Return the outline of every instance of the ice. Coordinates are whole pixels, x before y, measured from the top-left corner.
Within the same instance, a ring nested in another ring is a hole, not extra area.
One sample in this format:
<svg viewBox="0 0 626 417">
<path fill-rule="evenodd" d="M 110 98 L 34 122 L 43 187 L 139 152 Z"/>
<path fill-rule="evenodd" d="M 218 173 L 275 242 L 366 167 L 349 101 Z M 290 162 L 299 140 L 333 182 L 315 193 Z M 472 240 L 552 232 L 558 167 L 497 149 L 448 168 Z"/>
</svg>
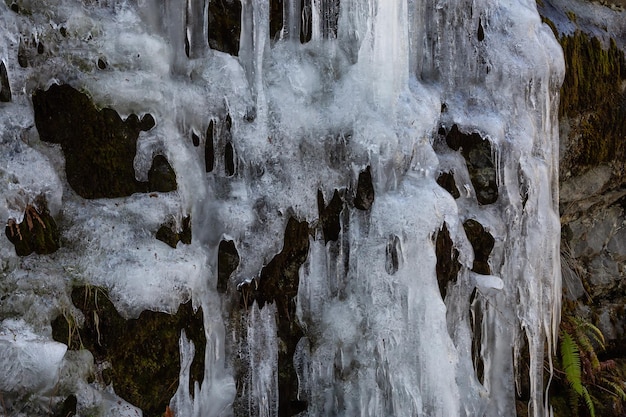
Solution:
<svg viewBox="0 0 626 417">
<path fill-rule="evenodd" d="M 208 0 L 17 1 L 26 13 L 16 13 L 0 1 L 0 59 L 6 64 L 13 100 L 0 104 L 0 218 L 19 222 L 30 205 L 43 195 L 62 232 L 62 246 L 55 254 L 18 257 L 8 239 L 0 239 L 1 350 L 0 392 L 29 391 L 39 402 L 59 401 L 51 391 L 57 385 L 74 387 L 81 410 L 100 407 L 102 415 L 134 415 L 141 412 L 117 397 L 114 387 L 100 387 L 86 381 L 92 355 L 75 355 L 50 337 L 49 322 L 61 312 L 71 314 L 71 285 L 103 285 L 123 317 L 133 318 L 145 309 L 172 312 L 189 299 L 202 308 L 206 340 L 204 381 L 189 389 L 190 365 L 197 347 L 182 332 L 180 339 L 181 368 L 178 389 L 169 404 L 177 416 L 277 415 L 281 399 L 281 361 L 289 342 L 278 337 L 285 320 L 279 301 L 241 303 L 242 294 L 264 285 L 260 272 L 283 248 L 283 236 L 290 216 L 309 224 L 308 248 L 289 319 L 303 330 L 292 357 L 297 382 L 292 400 L 305 409 L 298 415 L 351 415 L 506 416 L 515 414 L 515 380 L 528 375 L 531 381 L 530 416 L 550 415 L 544 404 L 543 369 L 545 346 L 552 352 L 560 311 L 557 96 L 564 73 L 563 55 L 549 28 L 541 23 L 534 1 L 346 0 L 283 1 L 283 28 L 275 39 L 269 39 L 270 0 L 242 0 L 240 45 L 237 57 L 208 48 Z M 163 154 L 176 172 L 177 191 L 92 200 L 80 198 L 67 183 L 61 146 L 41 142 L 33 122 L 32 93 L 63 82 L 86 92 L 97 106 L 114 108 L 122 116 L 152 114 L 157 125 L 139 135 L 134 163 L 136 180 L 146 181 L 154 155 Z M 218 248 L 221 240 L 233 241 L 240 259 L 225 295 L 217 291 Z M 193 242 L 172 248 L 154 238 L 157 229 L 169 218 L 179 227 L 188 215 L 191 219 Z M 318 191 L 328 205 L 337 189 L 341 204 L 337 239 L 326 242 L 318 206 Z M 457 254 L 458 271 L 440 291 L 441 254 L 436 243 L 445 226 Z M 482 204 L 471 158 L 494 171 L 498 200 Z M 454 151 L 445 141 L 453 126 L 463 135 L 489 141 L 484 154 L 465 154 L 469 141 Z M 485 258 L 465 223 L 478 222 L 494 241 Z M 371 174 L 370 202 L 357 208 L 359 179 L 364 172 Z M 450 173 L 461 195 L 456 199 L 435 181 L 442 172 Z M 211 171 L 205 164 L 205 144 L 213 139 L 214 159 Z M 529 375 L 520 365 L 522 351 L 530 351 Z M 311 41 L 300 42 L 302 27 L 311 33 Z"/>
<path fill-rule="evenodd" d="M 0 329 L 0 355 L 1 359 L 0 368 L 3 374 L 0 384 L 0 390 L 7 392 L 30 393 L 42 393 L 53 388 L 58 378 L 61 363 L 68 346 L 48 340 L 36 334 L 23 320 L 6 319 L 2 323 Z"/>
</svg>

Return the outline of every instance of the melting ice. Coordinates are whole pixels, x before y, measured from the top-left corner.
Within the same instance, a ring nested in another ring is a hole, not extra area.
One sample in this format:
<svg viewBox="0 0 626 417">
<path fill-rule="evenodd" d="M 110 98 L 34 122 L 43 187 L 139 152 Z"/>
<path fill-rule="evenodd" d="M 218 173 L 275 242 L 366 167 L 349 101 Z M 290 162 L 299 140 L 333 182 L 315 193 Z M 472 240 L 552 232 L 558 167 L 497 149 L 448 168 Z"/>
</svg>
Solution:
<svg viewBox="0 0 626 417">
<path fill-rule="evenodd" d="M 487 1 L 383 0 L 241 1 L 239 47 L 231 54 L 210 48 L 209 0 L 63 0 L 45 1 L 13 0 L 0 3 L 0 55 L 11 90 L 9 102 L 0 103 L 0 219 L 20 223 L 40 195 L 61 226 L 61 248 L 53 254 L 18 257 L 9 239 L 1 238 L 0 387 L 8 415 L 46 414 L 59 385 L 74 387 L 79 411 L 98 408 L 102 415 L 138 415 L 142 411 L 116 397 L 115 386 L 102 387 L 86 380 L 93 358 L 86 352 L 71 352 L 51 337 L 50 320 L 71 308 L 70 287 L 77 283 L 106 287 L 115 306 L 126 317 L 137 317 L 142 310 L 173 312 L 188 298 L 203 309 L 206 338 L 204 381 L 189 390 L 189 371 L 195 348 L 183 332 L 180 337 L 181 367 L 178 391 L 169 403 L 176 416 L 280 415 L 401 416 L 514 416 L 517 385 L 528 378 L 530 416 L 548 415 L 543 388 L 544 347 L 552 345 L 560 309 L 557 106 L 564 67 L 561 50 L 530 0 Z M 139 134 L 134 165 L 136 181 L 146 181 L 154 154 L 164 154 L 177 175 L 177 191 L 85 200 L 68 185 L 61 146 L 42 142 L 34 125 L 33 92 L 64 83 L 87 93 L 98 107 L 111 107 L 122 116 L 152 114 L 157 126 Z M 173 249 L 153 237 L 165 214 L 178 225 L 191 215 L 193 242 Z M 233 242 L 240 261 L 225 285 L 218 282 L 218 253 L 221 241 Z M 292 265 L 290 292 L 269 297 L 265 279 L 274 265 Z M 275 21 L 277 3 L 282 9 L 282 22 Z M 225 8 L 236 8 L 239 2 L 221 1 Z"/>
</svg>

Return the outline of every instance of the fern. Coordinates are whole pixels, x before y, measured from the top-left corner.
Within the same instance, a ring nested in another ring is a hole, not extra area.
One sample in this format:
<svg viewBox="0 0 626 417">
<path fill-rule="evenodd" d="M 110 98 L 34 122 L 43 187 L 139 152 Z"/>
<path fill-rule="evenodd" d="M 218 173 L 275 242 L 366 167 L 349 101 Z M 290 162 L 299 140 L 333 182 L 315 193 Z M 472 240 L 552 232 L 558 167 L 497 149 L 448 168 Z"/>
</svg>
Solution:
<svg viewBox="0 0 626 417">
<path fill-rule="evenodd" d="M 566 379 L 572 388 L 579 396 L 583 396 L 583 389 L 581 371 L 580 355 L 578 346 L 574 341 L 569 333 L 563 330 L 561 333 L 561 342 L 560 347 L 562 364 Z"/>
<path fill-rule="evenodd" d="M 576 409 L 579 397 L 583 399 L 590 413 L 591 417 L 595 417 L 595 408 L 589 392 L 582 382 L 582 368 L 579 347 L 570 334 L 566 331 L 562 329 L 560 348 L 562 365 L 566 380 L 576 394 L 576 399 L 572 399 L 572 407 Z"/>
<path fill-rule="evenodd" d="M 624 383 L 622 382 L 618 382 L 607 380 L 606 383 L 608 385 L 613 389 L 612 393 L 622 401 L 626 401 L 626 393 L 624 390 Z"/>
<path fill-rule="evenodd" d="M 595 417 L 595 411 L 594 404 L 588 391 L 586 387 L 582 385 L 582 395 L 591 417 Z"/>
</svg>

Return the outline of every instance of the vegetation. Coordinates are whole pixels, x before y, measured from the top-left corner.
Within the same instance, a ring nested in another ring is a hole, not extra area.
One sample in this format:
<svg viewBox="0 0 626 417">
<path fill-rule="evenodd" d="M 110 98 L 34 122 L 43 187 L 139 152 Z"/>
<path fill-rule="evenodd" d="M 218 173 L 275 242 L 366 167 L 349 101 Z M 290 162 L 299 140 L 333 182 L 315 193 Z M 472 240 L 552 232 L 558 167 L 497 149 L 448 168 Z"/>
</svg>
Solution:
<svg viewBox="0 0 626 417">
<path fill-rule="evenodd" d="M 564 159 L 570 163 L 563 169 L 572 171 L 583 171 L 586 167 L 613 161 L 622 161 L 626 156 L 626 141 L 623 133 L 626 129 L 626 94 L 621 87 L 626 78 L 626 60 L 623 52 L 612 38 L 606 50 L 599 39 L 578 31 L 570 36 L 564 36 L 559 39 L 564 52 L 566 67 L 566 74 L 561 91 L 560 118 L 568 121 L 571 129 L 569 136 L 570 143 Z"/>
<path fill-rule="evenodd" d="M 26 256 L 34 252 L 37 254 L 50 254 L 56 251 L 60 246 L 60 234 L 58 228 L 54 219 L 49 212 L 45 198 L 39 197 L 34 204 L 28 204 L 25 209 L 23 222 L 18 223 L 13 219 L 9 219 L 5 227 L 5 236 L 13 243 L 17 256 Z"/>
<path fill-rule="evenodd" d="M 615 415 L 621 413 L 626 399 L 626 385 L 615 360 L 599 360 L 598 352 L 604 350 L 605 342 L 603 334 L 595 325 L 575 315 L 572 308 L 574 303 L 565 303 L 559 334 L 558 354 L 555 360 L 555 380 L 551 387 L 551 404 L 554 408 L 556 416 L 578 416 Z"/>
</svg>

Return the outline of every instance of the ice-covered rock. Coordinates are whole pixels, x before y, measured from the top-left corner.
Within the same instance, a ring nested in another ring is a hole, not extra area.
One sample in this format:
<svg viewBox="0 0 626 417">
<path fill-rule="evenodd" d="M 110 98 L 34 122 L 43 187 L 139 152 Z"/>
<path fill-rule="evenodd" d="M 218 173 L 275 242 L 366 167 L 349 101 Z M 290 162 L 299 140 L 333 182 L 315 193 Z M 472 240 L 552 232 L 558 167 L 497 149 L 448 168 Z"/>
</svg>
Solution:
<svg viewBox="0 0 626 417">
<path fill-rule="evenodd" d="M 560 307 L 557 103 L 564 70 L 561 51 L 548 27 L 542 24 L 533 1 L 348 0 L 272 1 L 220 1 L 221 13 L 213 0 L 134 0 L 23 2 L 0 4 L 1 55 L 11 80 L 12 100 L 3 105 L 2 156 L 9 168 L 0 171 L 0 214 L 16 222 L 30 202 L 45 195 L 59 221 L 62 246 L 55 254 L 18 259 L 9 241 L 0 240 L 0 251 L 6 258 L 0 277 L 10 283 L 4 291 L 13 299 L 17 290 L 30 295 L 12 314 L 51 320 L 61 312 L 82 321 L 69 296 L 74 285 L 104 286 L 123 317 L 133 318 L 146 309 L 172 313 L 189 298 L 202 309 L 206 339 L 204 379 L 190 382 L 189 367 L 197 350 L 183 333 L 180 340 L 181 369 L 177 392 L 170 404 L 175 415 L 423 415 L 436 416 L 511 415 L 515 409 L 515 377 L 527 368 L 515 366 L 525 345 L 530 354 L 530 415 L 545 415 L 543 385 L 544 345 L 553 343 Z M 211 30 L 217 12 L 229 17 L 241 13 L 238 54 Z M 175 173 L 176 190 L 147 188 L 156 156 L 161 155 Z M 126 178 L 124 192 L 89 193 L 77 174 L 96 181 Z M 41 99 L 62 89 L 64 83 L 81 92 L 78 106 Z M 125 144 L 121 174 L 109 172 L 119 141 Z M 443 287 L 437 271 L 444 253 L 454 258 Z M 442 172 L 448 173 L 460 192 L 454 196 L 437 183 Z M 164 224 L 180 241 L 155 238 Z M 110 388 L 92 387 L 98 393 L 107 405 L 116 381 Z M 438 251 L 436 240 L 446 227 L 445 251 Z M 49 134 L 55 124 L 63 126 L 61 137 Z M 36 336 L 56 347 L 44 329 Z M 192 240 L 178 236 L 190 227 Z M 46 359 L 32 366 L 50 367 Z"/>
</svg>

